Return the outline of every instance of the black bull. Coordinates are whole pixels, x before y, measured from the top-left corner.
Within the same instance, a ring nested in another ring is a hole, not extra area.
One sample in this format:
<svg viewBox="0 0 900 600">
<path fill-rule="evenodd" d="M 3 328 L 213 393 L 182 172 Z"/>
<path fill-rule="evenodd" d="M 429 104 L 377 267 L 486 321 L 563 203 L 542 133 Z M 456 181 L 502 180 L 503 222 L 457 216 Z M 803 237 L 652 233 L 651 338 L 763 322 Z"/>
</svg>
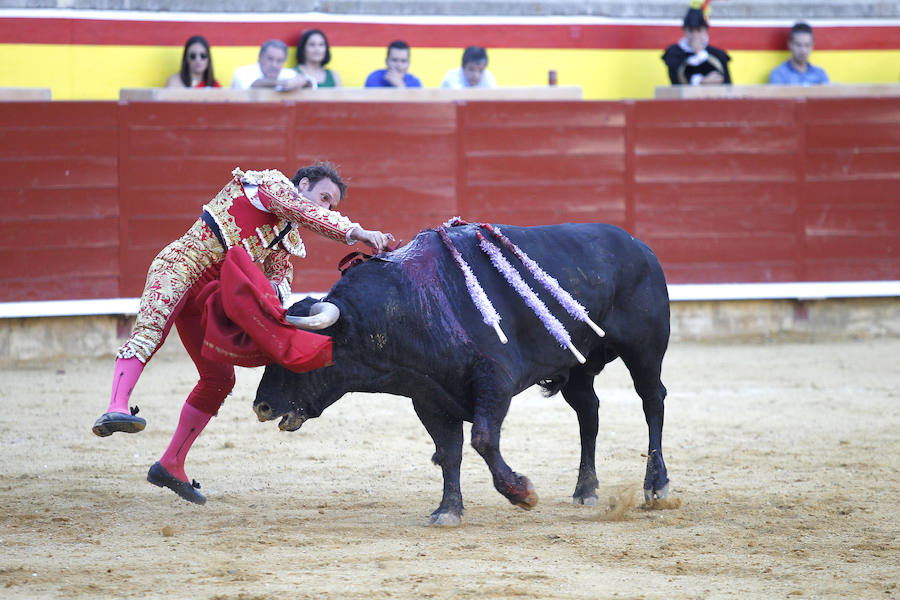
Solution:
<svg viewBox="0 0 900 600">
<path fill-rule="evenodd" d="M 538 383 L 549 393 L 559 391 L 577 414 L 581 440 L 581 455 L 574 502 L 596 505 L 595 443 L 598 430 L 598 403 L 592 381 L 606 364 L 621 356 L 641 399 L 650 437 L 644 488 L 646 498 L 668 496 L 668 478 L 661 450 L 665 389 L 659 377 L 669 337 L 669 303 L 664 274 L 656 257 L 648 246 L 617 227 L 600 224 L 567 224 L 536 227 L 500 226 L 500 230 L 588 310 L 589 315 L 607 334 L 601 338 L 582 322 L 570 317 L 507 249 L 503 253 L 569 332 L 574 345 L 588 359 L 583 365 L 548 332 L 534 312 L 496 270 L 479 247 L 473 225 L 448 228 L 449 236 L 477 277 L 502 320 L 500 324 L 510 343 L 503 345 L 475 307 L 459 268 L 435 231 L 423 231 L 407 246 L 351 268 L 333 287 L 325 299 L 340 308 L 340 319 L 322 332 L 333 337 L 335 365 L 299 375 L 277 365 L 266 366 L 253 407 L 261 421 L 282 418 L 281 429 L 297 429 L 305 419 L 314 418 L 349 391 L 384 392 L 408 397 L 437 448 L 432 460 L 443 470 L 443 498 L 429 521 L 434 524 L 457 525 L 463 511 L 460 478 L 464 420 L 472 423 L 471 444 L 489 466 L 496 489 L 514 504 L 529 510 L 538 500 L 529 479 L 511 470 L 499 452 L 501 426 L 514 395 Z M 306 314 L 313 300 L 308 298 L 291 307 L 290 314 Z"/>
</svg>

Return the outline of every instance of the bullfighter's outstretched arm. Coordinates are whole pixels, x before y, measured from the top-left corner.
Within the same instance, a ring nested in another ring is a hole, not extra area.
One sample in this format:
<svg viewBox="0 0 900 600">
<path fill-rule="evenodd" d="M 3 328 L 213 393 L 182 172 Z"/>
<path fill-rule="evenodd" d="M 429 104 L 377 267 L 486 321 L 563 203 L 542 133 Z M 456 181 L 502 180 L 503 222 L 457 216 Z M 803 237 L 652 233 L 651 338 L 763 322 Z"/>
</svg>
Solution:
<svg viewBox="0 0 900 600">
<path fill-rule="evenodd" d="M 388 248 L 389 242 L 395 240 L 391 234 L 373 230 L 367 230 L 336 211 L 319 206 L 302 195 L 288 178 L 276 170 L 242 172 L 237 168 L 234 173 L 240 177 L 245 191 L 253 204 L 259 208 L 326 237 L 350 245 L 358 241 L 363 241 L 380 252 Z"/>
<path fill-rule="evenodd" d="M 349 245 L 357 241 L 349 235 L 356 228 L 362 229 L 358 223 L 353 222 L 339 212 L 317 206 L 299 193 L 291 183 L 273 182 L 260 185 L 257 190 L 257 196 L 264 209 L 277 216 L 288 220 L 328 238 L 345 243 Z"/>
</svg>

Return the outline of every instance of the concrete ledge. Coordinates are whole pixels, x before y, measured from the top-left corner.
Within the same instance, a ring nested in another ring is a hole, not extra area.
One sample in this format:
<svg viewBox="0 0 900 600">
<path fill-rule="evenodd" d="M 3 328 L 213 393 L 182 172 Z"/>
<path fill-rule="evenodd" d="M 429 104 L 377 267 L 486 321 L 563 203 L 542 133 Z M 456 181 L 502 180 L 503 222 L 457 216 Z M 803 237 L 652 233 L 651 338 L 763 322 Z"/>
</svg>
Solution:
<svg viewBox="0 0 900 600">
<path fill-rule="evenodd" d="M 240 90 L 224 88 L 181 89 L 159 88 L 124 88 L 120 90 L 120 101 L 204 102 L 283 102 L 287 101 L 310 102 L 430 102 L 527 100 L 532 101 L 575 101 L 583 99 L 582 88 L 578 86 L 561 86 L 521 87 L 509 86 L 505 87 L 484 89 L 478 88 L 460 89 L 420 88 L 396 89 L 343 87 L 335 88 L 303 89 L 287 92 L 263 89 Z"/>
<path fill-rule="evenodd" d="M 853 337 L 857 338 L 900 337 L 900 297 L 860 299 L 856 298 L 804 301 L 783 299 L 779 300 L 691 301 L 673 302 L 671 306 L 672 342 L 686 341 L 755 340 L 761 339 L 822 340 Z M 21 362 L 46 362 L 72 357 L 111 358 L 130 332 L 133 317 L 99 315 L 87 316 L 1 319 L 0 324 L 0 364 L 13 364 Z M 188 357 L 174 328 L 158 355 Z"/>
<path fill-rule="evenodd" d="M 52 98 L 52 93 L 50 88 L 5 87 L 0 87 L 0 101 L 5 102 L 10 102 L 21 101 L 25 102 L 36 101 L 50 101 Z"/>
<path fill-rule="evenodd" d="M 655 87 L 655 99 L 761 98 L 836 98 L 859 97 L 887 97 L 900 96 L 900 84 L 846 84 L 834 83 L 829 84 L 810 86 L 784 85 L 749 85 L 693 86 L 688 85 L 660 86 Z"/>
</svg>

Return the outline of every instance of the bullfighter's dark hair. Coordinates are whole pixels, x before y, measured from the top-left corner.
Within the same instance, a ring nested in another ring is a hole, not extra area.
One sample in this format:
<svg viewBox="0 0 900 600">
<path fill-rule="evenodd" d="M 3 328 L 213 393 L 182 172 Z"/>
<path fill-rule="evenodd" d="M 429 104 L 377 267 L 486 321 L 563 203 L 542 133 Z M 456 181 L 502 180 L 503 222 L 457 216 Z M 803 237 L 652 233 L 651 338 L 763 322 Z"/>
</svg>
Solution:
<svg viewBox="0 0 900 600">
<path fill-rule="evenodd" d="M 206 87 L 214 87 L 215 83 L 211 52 L 209 42 L 202 36 L 196 35 L 189 38 L 186 42 L 184 46 L 180 75 L 181 82 L 187 87 L 191 87 L 191 74 L 189 62 L 189 49 L 193 44 L 198 43 L 204 47 L 207 57 L 208 63 L 203 75 L 203 79 L 205 83 Z"/>
<path fill-rule="evenodd" d="M 302 178 L 307 178 L 310 182 L 310 187 L 314 187 L 320 181 L 327 178 L 336 184 L 340 191 L 340 198 L 342 201 L 346 194 L 347 184 L 342 178 L 335 166 L 328 162 L 316 162 L 315 164 L 303 167 L 298 170 L 291 179 L 292 183 L 297 186 Z"/>
<path fill-rule="evenodd" d="M 303 32 L 298 42 L 296 51 L 297 53 L 297 63 L 300 65 L 306 64 L 305 49 L 310 37 L 316 34 L 321 35 L 325 43 L 326 52 L 321 64 L 323 67 L 329 63 L 331 58 L 330 47 L 327 37 L 324 32 L 318 29 L 310 29 Z"/>
</svg>

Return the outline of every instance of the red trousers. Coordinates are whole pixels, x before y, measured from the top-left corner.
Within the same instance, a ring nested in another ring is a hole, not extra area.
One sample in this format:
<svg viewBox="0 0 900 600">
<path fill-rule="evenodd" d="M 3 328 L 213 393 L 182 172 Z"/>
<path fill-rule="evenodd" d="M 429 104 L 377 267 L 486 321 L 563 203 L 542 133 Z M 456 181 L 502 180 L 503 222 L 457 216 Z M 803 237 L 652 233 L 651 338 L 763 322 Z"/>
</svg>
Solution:
<svg viewBox="0 0 900 600">
<path fill-rule="evenodd" d="M 220 266 L 216 265 L 207 269 L 201 278 L 193 285 L 174 311 L 174 322 L 186 351 L 196 366 L 200 379 L 187 398 L 186 403 L 207 414 L 215 415 L 235 385 L 235 372 L 234 365 L 204 357 L 202 351 L 205 335 L 202 323 L 205 295 L 201 293 L 207 284 L 219 277 Z M 167 330 L 171 325 L 171 320 L 167 325 Z"/>
</svg>

